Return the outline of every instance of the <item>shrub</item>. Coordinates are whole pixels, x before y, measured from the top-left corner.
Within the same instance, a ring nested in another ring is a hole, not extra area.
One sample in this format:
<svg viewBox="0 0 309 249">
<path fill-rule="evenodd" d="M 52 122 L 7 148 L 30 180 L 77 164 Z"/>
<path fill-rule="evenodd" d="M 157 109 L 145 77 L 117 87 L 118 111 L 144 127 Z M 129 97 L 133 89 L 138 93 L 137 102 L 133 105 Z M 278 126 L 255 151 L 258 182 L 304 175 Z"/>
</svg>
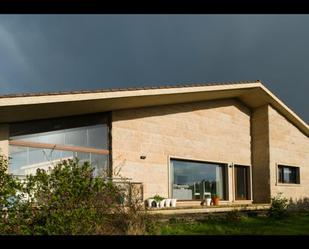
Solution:
<svg viewBox="0 0 309 249">
<path fill-rule="evenodd" d="M 247 216 L 250 217 L 258 217 L 258 212 L 254 211 L 249 211 L 248 213 L 247 211 Z"/>
<path fill-rule="evenodd" d="M 272 198 L 271 199 L 271 206 L 268 212 L 268 216 L 276 218 L 283 218 L 286 214 L 288 203 L 288 199 L 282 196 L 282 193 L 278 193 L 278 195 Z"/>
<path fill-rule="evenodd" d="M 226 213 L 225 218 L 227 221 L 232 222 L 239 222 L 242 218 L 242 217 L 239 211 L 235 209 L 231 211 Z"/>
<path fill-rule="evenodd" d="M 179 222 L 178 221 L 176 217 L 172 217 L 169 219 L 169 223 L 172 224 Z"/>
<path fill-rule="evenodd" d="M 25 207 L 22 203 L 23 197 L 21 191 L 22 186 L 20 181 L 11 174 L 8 174 L 8 161 L 6 157 L 0 154 L 0 233 L 19 233 L 22 227 L 17 226 L 20 222 L 27 223 L 28 221 L 27 217 L 26 217 L 28 213 Z"/>
<path fill-rule="evenodd" d="M 309 210 L 309 198 L 307 197 L 305 197 L 294 201 L 291 199 L 290 198 L 289 203 L 287 209 L 288 211 L 297 212 L 308 212 Z"/>
<path fill-rule="evenodd" d="M 7 158 L 0 154 L 0 210 L 3 211 L 3 209 L 14 207 L 16 202 L 20 200 L 20 194 L 21 185 L 19 181 L 11 174 L 7 174 L 8 168 L 8 162 Z"/>
<path fill-rule="evenodd" d="M 136 197 L 133 189 L 130 193 L 124 192 L 120 185 L 103 177 L 94 177 L 94 169 L 88 162 L 80 163 L 78 159 L 61 161 L 54 168 L 47 171 L 38 169 L 35 175 L 28 175 L 24 181 L 18 179 L 7 173 L 8 162 L 2 155 L 0 158 L 0 203 L 1 207 L 0 230 L 1 234 L 44 234 L 48 235 L 59 234 L 63 235 L 92 234 L 143 234 L 146 230 L 145 224 L 146 214 L 143 210 L 143 206 L 140 199 Z M 130 200 L 125 203 L 119 200 Z"/>
</svg>

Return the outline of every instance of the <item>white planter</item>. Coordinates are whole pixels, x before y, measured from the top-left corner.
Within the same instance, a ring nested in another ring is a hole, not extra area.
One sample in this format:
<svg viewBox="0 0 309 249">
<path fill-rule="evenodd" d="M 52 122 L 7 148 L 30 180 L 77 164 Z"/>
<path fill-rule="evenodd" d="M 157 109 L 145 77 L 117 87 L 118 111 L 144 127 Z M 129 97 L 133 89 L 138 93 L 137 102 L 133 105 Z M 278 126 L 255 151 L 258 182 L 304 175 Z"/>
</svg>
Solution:
<svg viewBox="0 0 309 249">
<path fill-rule="evenodd" d="M 156 201 L 155 200 L 156 204 L 156 207 L 159 208 L 160 208 L 160 202 Z"/>
<path fill-rule="evenodd" d="M 176 205 L 177 199 L 171 199 L 171 205 L 172 207 L 176 207 Z"/>
<path fill-rule="evenodd" d="M 166 207 L 170 207 L 171 205 L 171 199 L 166 199 L 165 201 L 165 205 Z"/>
<path fill-rule="evenodd" d="M 206 206 L 210 206 L 211 204 L 212 199 L 210 198 L 206 198 Z"/>
<path fill-rule="evenodd" d="M 152 207 L 152 202 L 155 200 L 153 199 L 148 199 L 148 207 Z"/>
<path fill-rule="evenodd" d="M 159 207 L 162 208 L 165 206 L 165 199 L 159 202 Z"/>
</svg>

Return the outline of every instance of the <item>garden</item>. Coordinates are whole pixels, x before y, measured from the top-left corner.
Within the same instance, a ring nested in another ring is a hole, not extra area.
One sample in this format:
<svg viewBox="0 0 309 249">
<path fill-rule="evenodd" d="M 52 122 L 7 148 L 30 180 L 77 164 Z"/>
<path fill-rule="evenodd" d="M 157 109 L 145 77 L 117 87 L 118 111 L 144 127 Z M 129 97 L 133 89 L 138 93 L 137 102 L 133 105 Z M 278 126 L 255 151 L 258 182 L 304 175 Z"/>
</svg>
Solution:
<svg viewBox="0 0 309 249">
<path fill-rule="evenodd" d="M 280 194 L 271 200 L 271 208 L 262 214 L 256 211 L 245 212 L 235 211 L 213 215 L 209 214 L 193 219 L 185 219 L 175 215 L 167 219 L 157 215 L 150 215 L 145 208 L 145 204 L 134 191 L 125 191 L 123 187 L 106 177 L 94 177 L 94 169 L 89 162 L 80 163 L 77 159 L 63 160 L 47 171 L 38 169 L 35 175 L 29 175 L 23 180 L 8 173 L 8 161 L 5 157 L 0 155 L 0 235 L 7 235 L 309 235 L 309 200 L 305 198 L 295 203 L 285 198 Z M 158 203 L 163 200 L 158 196 L 153 197 Z"/>
</svg>

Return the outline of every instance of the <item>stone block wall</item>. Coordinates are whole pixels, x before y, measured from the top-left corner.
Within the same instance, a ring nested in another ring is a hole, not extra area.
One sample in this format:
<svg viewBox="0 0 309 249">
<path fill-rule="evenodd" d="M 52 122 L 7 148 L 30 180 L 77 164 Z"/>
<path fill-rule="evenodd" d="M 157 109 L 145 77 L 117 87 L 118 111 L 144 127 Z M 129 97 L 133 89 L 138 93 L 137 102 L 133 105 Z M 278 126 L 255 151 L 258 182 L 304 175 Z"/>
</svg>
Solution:
<svg viewBox="0 0 309 249">
<path fill-rule="evenodd" d="M 309 197 L 309 138 L 273 108 L 269 105 L 269 120 L 270 152 L 270 171 L 271 193 L 273 196 L 282 191 L 287 198 L 298 199 Z M 296 166 L 300 168 L 300 184 L 282 184 L 278 183 L 278 164 Z"/>
<path fill-rule="evenodd" d="M 228 99 L 224 100 L 219 100 L 171 105 L 114 111 L 112 115 L 112 145 L 113 167 L 117 169 L 121 168 L 120 174 L 130 178 L 134 181 L 144 182 L 144 198 L 150 197 L 156 194 L 166 197 L 170 195 L 169 168 L 169 163 L 170 157 L 177 158 L 239 164 L 247 165 L 251 165 L 250 110 L 235 99 Z M 229 200 L 233 199 L 233 192 L 231 168 L 229 168 Z M 143 155 L 147 158 L 143 160 L 139 158 Z"/>
</svg>

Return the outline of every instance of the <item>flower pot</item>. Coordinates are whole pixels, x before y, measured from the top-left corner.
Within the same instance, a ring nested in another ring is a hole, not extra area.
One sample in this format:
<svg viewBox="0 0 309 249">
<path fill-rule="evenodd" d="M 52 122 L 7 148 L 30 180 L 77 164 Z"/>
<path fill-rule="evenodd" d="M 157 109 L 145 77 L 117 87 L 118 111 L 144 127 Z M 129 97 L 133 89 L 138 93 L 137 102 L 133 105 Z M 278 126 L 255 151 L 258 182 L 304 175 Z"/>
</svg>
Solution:
<svg viewBox="0 0 309 249">
<path fill-rule="evenodd" d="M 166 207 L 170 207 L 171 205 L 171 199 L 166 199 L 165 201 L 165 205 Z"/>
<path fill-rule="evenodd" d="M 210 198 L 206 198 L 206 206 L 210 206 L 211 204 L 212 199 Z"/>
<path fill-rule="evenodd" d="M 153 203 L 154 199 L 149 199 L 147 200 L 148 202 L 148 207 L 152 207 L 152 201 Z"/>
<path fill-rule="evenodd" d="M 177 199 L 171 199 L 171 205 L 172 207 L 176 207 L 176 205 Z"/>
<path fill-rule="evenodd" d="M 217 206 L 218 204 L 219 206 L 219 197 L 215 197 L 213 198 L 212 199 L 213 205 Z"/>
<path fill-rule="evenodd" d="M 162 208 L 165 206 L 165 199 L 159 202 L 159 207 Z"/>
</svg>

